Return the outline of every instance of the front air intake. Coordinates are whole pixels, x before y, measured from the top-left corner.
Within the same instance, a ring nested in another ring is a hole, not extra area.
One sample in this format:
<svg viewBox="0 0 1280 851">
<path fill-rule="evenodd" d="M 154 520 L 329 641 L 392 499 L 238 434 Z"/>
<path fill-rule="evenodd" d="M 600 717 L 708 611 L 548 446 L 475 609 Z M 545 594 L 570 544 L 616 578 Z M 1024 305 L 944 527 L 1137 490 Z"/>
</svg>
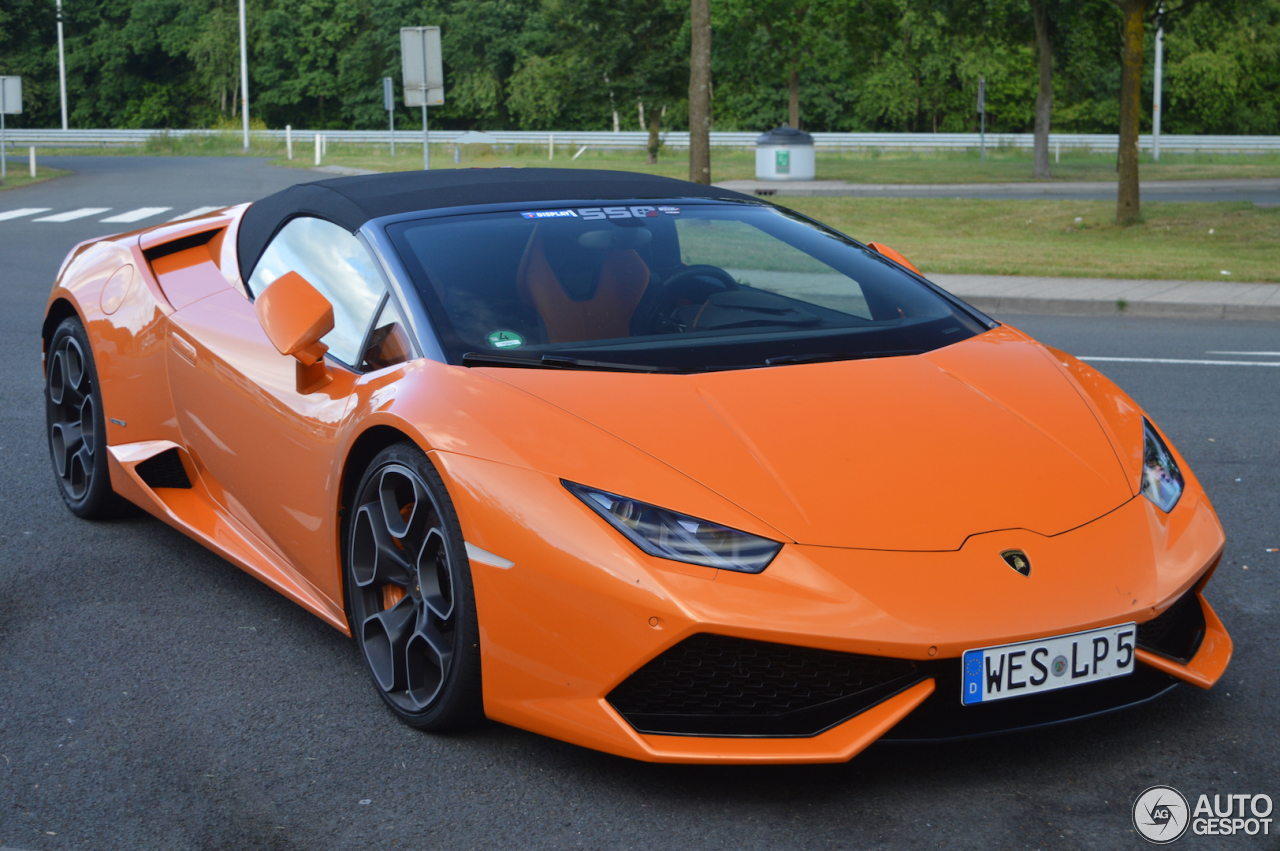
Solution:
<svg viewBox="0 0 1280 851">
<path fill-rule="evenodd" d="M 1196 590 L 1192 589 L 1156 618 L 1137 626 L 1137 646 L 1186 664 L 1194 657 L 1204 637 L 1206 625 L 1203 609 Z"/>
<path fill-rule="evenodd" d="M 663 735 L 764 737 L 811 737 L 865 710 L 921 679 L 914 663 L 904 660 L 858 655 L 700 633 L 682 641 L 648 662 L 614 689 L 606 700 L 640 733 Z"/>
</svg>

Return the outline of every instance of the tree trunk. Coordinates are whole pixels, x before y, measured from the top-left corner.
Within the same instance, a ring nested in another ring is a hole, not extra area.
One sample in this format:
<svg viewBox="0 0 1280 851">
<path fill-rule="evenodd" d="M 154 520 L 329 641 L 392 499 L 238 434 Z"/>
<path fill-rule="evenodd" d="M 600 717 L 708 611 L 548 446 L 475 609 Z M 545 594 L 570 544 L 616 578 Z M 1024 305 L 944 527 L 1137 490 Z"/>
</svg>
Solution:
<svg viewBox="0 0 1280 851">
<path fill-rule="evenodd" d="M 1052 56 L 1047 9 L 1047 0 L 1030 0 L 1035 24 L 1039 72 L 1039 86 L 1035 106 L 1034 137 L 1034 163 L 1033 176 L 1037 178 L 1051 178 L 1049 160 L 1049 139 L 1052 104 Z"/>
<path fill-rule="evenodd" d="M 1117 223 L 1123 225 L 1135 224 L 1141 219 L 1139 180 L 1138 147 L 1141 84 L 1143 69 L 1144 14 L 1149 0 L 1122 0 L 1119 4 L 1123 14 L 1123 42 L 1118 161 Z"/>
<path fill-rule="evenodd" d="M 614 96 L 614 92 L 611 86 L 607 73 L 602 75 L 608 87 L 611 111 L 613 122 L 613 132 L 617 133 L 620 132 L 620 120 Z"/>
<path fill-rule="evenodd" d="M 689 151 L 690 181 L 706 185 L 711 184 L 711 163 L 709 141 L 711 118 L 710 89 L 711 69 L 711 33 L 709 0 L 691 0 L 691 46 L 689 100 L 689 128 L 690 136 Z"/>
<path fill-rule="evenodd" d="M 789 126 L 793 128 L 799 129 L 800 116 L 799 95 L 799 82 L 797 69 L 793 63 L 790 70 L 789 83 Z"/>
<path fill-rule="evenodd" d="M 658 153 L 660 146 L 659 132 L 660 128 L 660 112 L 651 108 L 649 118 L 648 161 L 649 165 L 658 163 Z"/>
</svg>

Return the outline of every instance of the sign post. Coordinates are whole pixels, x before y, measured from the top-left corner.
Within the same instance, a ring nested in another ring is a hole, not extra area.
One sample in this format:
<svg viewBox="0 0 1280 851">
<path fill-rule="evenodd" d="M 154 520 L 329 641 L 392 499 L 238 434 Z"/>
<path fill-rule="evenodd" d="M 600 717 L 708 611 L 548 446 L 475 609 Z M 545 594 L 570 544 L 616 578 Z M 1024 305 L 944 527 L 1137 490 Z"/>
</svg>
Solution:
<svg viewBox="0 0 1280 851">
<path fill-rule="evenodd" d="M 249 90 L 248 83 L 246 17 L 245 0 L 240 0 L 238 12 L 239 17 L 240 55 L 241 107 L 243 134 L 243 149 L 247 153 L 250 148 Z"/>
<path fill-rule="evenodd" d="M 1152 130 L 1152 153 L 1154 162 L 1159 162 L 1160 154 L 1161 112 L 1163 65 L 1163 43 L 1164 39 L 1162 15 L 1162 4 L 1157 4 L 1157 28 L 1155 42 Z"/>
<path fill-rule="evenodd" d="M 15 76 L 0 76 L 0 184 L 7 178 L 7 150 L 5 132 L 5 114 L 20 114 L 22 110 L 22 92 L 21 77 Z"/>
<path fill-rule="evenodd" d="M 424 141 L 424 171 L 430 168 L 429 150 L 428 105 L 440 106 L 444 104 L 444 87 L 441 52 L 440 30 L 438 26 L 401 28 L 402 72 L 405 106 L 421 106 Z"/>
<path fill-rule="evenodd" d="M 985 78 L 980 78 L 979 82 L 977 110 L 980 116 L 980 140 L 981 162 L 985 164 Z"/>
<path fill-rule="evenodd" d="M 63 31 L 62 0 L 56 0 L 56 23 L 58 47 L 59 73 L 61 112 L 61 126 L 64 131 L 68 129 L 68 114 L 65 57 Z"/>
<path fill-rule="evenodd" d="M 394 90 L 392 77 L 383 77 L 384 108 L 389 114 L 390 140 L 390 154 L 394 159 L 395 153 L 394 116 Z"/>
</svg>

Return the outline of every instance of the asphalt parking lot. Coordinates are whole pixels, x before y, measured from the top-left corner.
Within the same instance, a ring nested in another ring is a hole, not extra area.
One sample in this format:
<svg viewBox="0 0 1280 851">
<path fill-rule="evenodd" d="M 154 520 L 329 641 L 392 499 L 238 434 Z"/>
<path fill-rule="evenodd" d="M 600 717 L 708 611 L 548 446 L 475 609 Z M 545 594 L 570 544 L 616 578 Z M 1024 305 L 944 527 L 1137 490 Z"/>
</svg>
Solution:
<svg viewBox="0 0 1280 851">
<path fill-rule="evenodd" d="M 1076 355 L 1118 359 L 1098 363 L 1160 423 L 1203 482 L 1227 530 L 1227 551 L 1207 594 L 1236 642 L 1234 660 L 1222 682 L 1208 693 L 1186 686 L 1146 707 L 1050 730 L 948 745 L 876 745 L 844 766 L 690 767 L 634 763 L 498 725 L 463 735 L 433 737 L 400 725 L 378 701 L 351 641 L 212 553 L 148 516 L 107 523 L 80 522 L 65 510 L 55 490 L 44 433 L 39 326 L 51 282 L 67 249 L 84 238 L 169 218 L 196 208 L 251 200 L 313 175 L 245 159 L 77 158 L 75 176 L 0 194 L 0 358 L 8 365 L 0 379 L 0 849 L 146 849 L 545 848 L 633 849 L 916 848 L 1105 849 L 1146 847 L 1129 824 L 1132 801 L 1145 787 L 1167 783 L 1187 795 L 1280 794 L 1280 650 L 1275 635 L 1280 586 L 1280 541 L 1280 322 L 1015 316 L 1011 323 Z M 1183 837 L 1175 848 L 1280 848 L 1278 812 L 1270 836 Z M 103 224 L 103 218 L 157 206 L 168 209 L 136 224 Z M 35 219 L 84 208 L 101 211 L 57 222 Z M 36 208 L 49 212 L 4 219 L 5 211 Z"/>
</svg>

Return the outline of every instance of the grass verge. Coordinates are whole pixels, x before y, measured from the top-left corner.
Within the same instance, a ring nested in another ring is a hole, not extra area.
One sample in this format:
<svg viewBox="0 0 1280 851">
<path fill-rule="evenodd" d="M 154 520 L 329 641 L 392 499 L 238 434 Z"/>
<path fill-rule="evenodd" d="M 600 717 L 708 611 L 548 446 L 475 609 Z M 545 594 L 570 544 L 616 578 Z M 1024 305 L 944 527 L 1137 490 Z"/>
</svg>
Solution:
<svg viewBox="0 0 1280 851">
<path fill-rule="evenodd" d="M 1033 180 L 1030 151 L 990 150 L 984 164 L 978 151 L 945 151 L 923 152 L 867 150 L 863 151 L 818 151 L 816 162 L 817 179 L 876 184 L 944 184 L 1025 182 Z M 644 151 L 630 150 L 587 149 L 575 160 L 576 147 L 558 145 L 555 157 L 549 159 L 547 146 L 465 146 L 456 165 L 452 145 L 432 145 L 432 168 L 477 167 L 573 167 L 619 169 L 688 179 L 687 153 L 682 150 L 663 150 L 656 165 L 648 165 Z M 1280 154 L 1242 155 L 1166 154 L 1159 164 L 1144 158 L 1141 167 L 1143 180 L 1280 178 Z M 387 146 L 329 143 L 321 163 L 381 171 L 415 170 L 421 168 L 421 147 L 397 146 L 397 157 L 391 158 Z M 1052 169 L 1055 182 L 1115 181 L 1115 156 L 1069 150 Z M 755 151 L 713 149 L 712 178 L 717 181 L 755 178 Z M 275 164 L 303 168 L 314 167 L 314 141 L 309 137 L 296 137 L 293 161 L 278 157 Z"/>
<path fill-rule="evenodd" d="M 0 191 L 8 190 L 30 185 L 66 175 L 71 173 L 65 170 L 54 169 L 38 166 L 36 178 L 31 177 L 25 161 L 20 169 L 14 168 L 9 169 L 5 180 L 0 185 Z"/>
<path fill-rule="evenodd" d="M 1143 203 L 1144 222 L 1127 228 L 1114 225 L 1114 201 L 926 199 L 818 197 L 782 197 L 779 203 L 822 221 L 858 239 L 880 241 L 900 251 L 925 272 L 941 273 L 1249 282 L 1280 282 L 1280 208 L 1259 208 L 1247 202 L 1201 203 Z"/>
</svg>

